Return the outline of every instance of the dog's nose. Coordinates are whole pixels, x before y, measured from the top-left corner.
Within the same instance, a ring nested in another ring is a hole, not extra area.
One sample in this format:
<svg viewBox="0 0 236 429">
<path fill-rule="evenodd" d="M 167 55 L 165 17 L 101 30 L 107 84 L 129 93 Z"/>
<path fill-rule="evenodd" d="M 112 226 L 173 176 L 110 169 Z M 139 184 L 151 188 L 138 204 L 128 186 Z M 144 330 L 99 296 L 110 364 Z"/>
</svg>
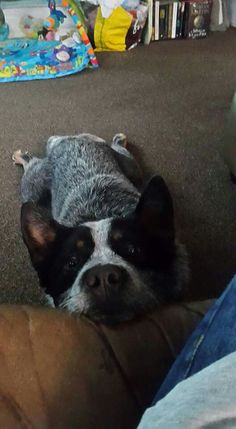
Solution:
<svg viewBox="0 0 236 429">
<path fill-rule="evenodd" d="M 121 267 L 116 266 L 109 264 L 104 265 L 98 265 L 92 268 L 85 273 L 83 278 L 83 282 L 87 287 L 92 288 L 106 287 L 113 288 L 117 288 L 121 287 L 125 279 L 125 270 Z"/>
</svg>

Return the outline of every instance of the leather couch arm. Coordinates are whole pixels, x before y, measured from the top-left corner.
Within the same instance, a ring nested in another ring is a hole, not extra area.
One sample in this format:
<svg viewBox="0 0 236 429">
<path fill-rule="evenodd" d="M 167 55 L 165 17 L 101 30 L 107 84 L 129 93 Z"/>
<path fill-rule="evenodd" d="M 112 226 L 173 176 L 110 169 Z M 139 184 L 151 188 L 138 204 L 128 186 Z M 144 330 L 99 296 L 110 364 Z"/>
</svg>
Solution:
<svg viewBox="0 0 236 429">
<path fill-rule="evenodd" d="M 131 429 L 136 427 L 145 409 L 151 402 L 157 390 L 187 338 L 210 306 L 211 301 L 189 304 L 177 304 L 163 308 L 144 317 L 112 327 L 93 323 L 87 319 L 80 319 L 59 311 L 44 308 L 21 306 L 0 306 L 0 428 L 5 429 L 31 428 L 74 429 Z"/>
</svg>

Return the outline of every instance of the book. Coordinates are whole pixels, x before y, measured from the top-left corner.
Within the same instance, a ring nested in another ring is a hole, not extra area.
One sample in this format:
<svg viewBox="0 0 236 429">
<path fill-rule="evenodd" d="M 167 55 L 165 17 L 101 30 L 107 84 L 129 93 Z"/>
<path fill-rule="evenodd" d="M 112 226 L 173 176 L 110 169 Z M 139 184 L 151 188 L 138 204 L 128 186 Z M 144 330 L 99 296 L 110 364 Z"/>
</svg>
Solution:
<svg viewBox="0 0 236 429">
<path fill-rule="evenodd" d="M 180 29 L 181 25 L 181 9 L 182 5 L 181 2 L 178 2 L 177 7 L 177 12 L 176 29 L 176 38 L 182 37 L 181 36 L 181 30 L 180 32 L 181 28 Z"/>
<path fill-rule="evenodd" d="M 147 0 L 148 8 L 148 15 L 147 20 L 144 31 L 143 38 L 143 43 L 147 45 L 151 42 L 150 41 L 154 39 L 154 29 L 153 22 L 154 18 L 153 9 L 154 5 L 153 4 L 153 0 Z"/>
<path fill-rule="evenodd" d="M 164 39 L 168 39 L 168 32 L 169 16 L 169 2 L 168 2 L 164 5 L 165 9 L 165 26 Z"/>
<path fill-rule="evenodd" d="M 207 0 L 195 1 L 189 0 L 185 2 L 186 4 L 185 24 L 184 33 L 185 37 L 194 39 L 199 38 L 206 37 L 209 31 L 210 24 L 210 20 L 212 5 L 212 0 Z"/>
<path fill-rule="evenodd" d="M 159 39 L 161 40 L 165 38 L 165 31 L 166 13 L 166 5 L 162 3 L 160 3 L 159 7 Z M 156 17 L 156 21 L 158 18 L 158 17 Z"/>
<path fill-rule="evenodd" d="M 173 3 L 169 3 L 168 8 L 168 33 L 167 35 L 168 39 L 171 39 L 172 31 L 172 26 L 173 10 Z"/>
<path fill-rule="evenodd" d="M 155 40 L 159 40 L 159 22 L 160 6 L 160 1 L 158 1 L 156 0 L 155 3 Z"/>
<path fill-rule="evenodd" d="M 186 27 L 186 23 L 188 19 L 188 8 L 186 7 L 186 3 L 184 0 L 182 3 L 181 1 L 181 6 L 180 23 L 180 37 L 186 37 L 185 32 Z"/>
<path fill-rule="evenodd" d="M 177 14 L 178 6 L 178 2 L 175 1 L 173 4 L 172 22 L 171 37 L 173 39 L 177 38 L 176 37 L 177 21 Z"/>
</svg>

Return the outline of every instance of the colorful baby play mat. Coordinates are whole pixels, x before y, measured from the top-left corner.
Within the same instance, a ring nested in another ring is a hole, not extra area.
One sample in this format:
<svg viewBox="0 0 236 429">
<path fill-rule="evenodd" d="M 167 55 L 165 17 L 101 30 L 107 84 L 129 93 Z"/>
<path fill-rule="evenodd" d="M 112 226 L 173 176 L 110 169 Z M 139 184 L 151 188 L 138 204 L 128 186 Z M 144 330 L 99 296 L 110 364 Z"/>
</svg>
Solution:
<svg viewBox="0 0 236 429">
<path fill-rule="evenodd" d="M 83 18 L 80 11 L 73 0 L 30 0 L 26 1 L 18 0 L 14 1 L 0 1 L 0 82 L 39 79 L 45 79 L 63 76 L 81 71 L 87 67 L 98 67 L 97 60 L 82 22 Z"/>
</svg>

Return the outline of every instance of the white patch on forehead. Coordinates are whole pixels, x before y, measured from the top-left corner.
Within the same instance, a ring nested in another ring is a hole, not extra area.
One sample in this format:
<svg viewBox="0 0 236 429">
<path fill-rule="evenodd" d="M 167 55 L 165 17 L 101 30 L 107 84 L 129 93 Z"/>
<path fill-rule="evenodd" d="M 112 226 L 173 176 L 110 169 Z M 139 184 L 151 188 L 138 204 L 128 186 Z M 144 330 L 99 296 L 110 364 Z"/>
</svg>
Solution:
<svg viewBox="0 0 236 429">
<path fill-rule="evenodd" d="M 75 281 L 73 286 L 77 286 L 79 285 L 84 273 L 91 268 L 97 265 L 110 264 L 116 265 L 120 265 L 126 267 L 126 263 L 119 255 L 115 254 L 109 245 L 108 241 L 109 233 L 111 225 L 111 219 L 106 219 L 104 220 L 85 223 L 82 225 L 88 227 L 91 233 L 92 238 L 94 242 L 94 250 L 92 254 L 89 259 L 80 271 Z"/>
<path fill-rule="evenodd" d="M 111 224 L 111 220 L 109 219 L 99 221 L 95 222 L 89 222 L 85 224 L 84 225 L 88 227 L 90 229 L 91 233 L 95 246 L 94 253 L 93 251 L 92 258 L 102 258 L 102 259 L 111 257 L 114 253 L 108 244 L 108 237 L 110 229 Z"/>
<path fill-rule="evenodd" d="M 111 228 L 112 219 L 103 219 L 105 220 L 84 223 L 83 225 L 89 228 L 94 242 L 94 250 L 92 254 L 89 259 L 80 272 L 74 284 L 79 284 L 84 272 L 97 265 L 104 265 L 108 264 L 117 265 L 122 267 L 126 269 L 130 274 L 133 278 L 135 275 L 135 270 L 120 256 L 113 251 L 109 244 L 109 235 Z"/>
</svg>

